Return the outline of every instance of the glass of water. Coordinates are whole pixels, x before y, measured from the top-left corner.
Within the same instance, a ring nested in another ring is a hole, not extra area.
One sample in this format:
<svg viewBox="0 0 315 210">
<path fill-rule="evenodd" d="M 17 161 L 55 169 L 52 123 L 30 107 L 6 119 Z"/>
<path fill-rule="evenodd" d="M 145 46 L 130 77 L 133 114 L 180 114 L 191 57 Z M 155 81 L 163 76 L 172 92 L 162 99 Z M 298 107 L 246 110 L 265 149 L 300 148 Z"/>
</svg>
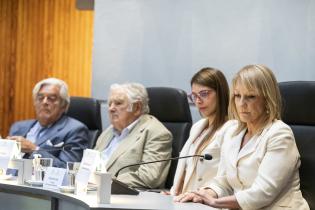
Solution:
<svg viewBox="0 0 315 210">
<path fill-rule="evenodd" d="M 48 167 L 52 167 L 53 161 L 53 159 L 51 158 L 39 158 L 37 161 L 39 162 L 37 166 L 35 168 L 35 180 L 38 181 L 43 181 L 44 179 L 45 173 Z"/>
<path fill-rule="evenodd" d="M 21 142 L 17 142 L 16 140 L 16 146 L 15 146 L 13 158 L 20 159 L 22 158 L 21 149 Z"/>
<path fill-rule="evenodd" d="M 67 162 L 67 170 L 68 180 L 68 184 L 69 186 L 74 187 L 75 185 L 75 177 L 77 172 L 78 172 L 80 164 L 80 162 Z"/>
</svg>

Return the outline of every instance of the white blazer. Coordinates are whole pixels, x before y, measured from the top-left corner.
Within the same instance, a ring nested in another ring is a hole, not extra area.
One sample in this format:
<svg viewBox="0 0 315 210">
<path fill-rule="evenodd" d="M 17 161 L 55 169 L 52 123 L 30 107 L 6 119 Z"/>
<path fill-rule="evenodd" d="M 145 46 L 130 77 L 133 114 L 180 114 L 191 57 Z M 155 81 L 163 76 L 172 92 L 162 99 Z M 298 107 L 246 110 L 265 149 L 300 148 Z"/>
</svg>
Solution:
<svg viewBox="0 0 315 210">
<path fill-rule="evenodd" d="M 170 191 L 172 195 L 177 195 L 183 192 L 181 190 L 185 190 L 190 179 L 194 172 L 196 173 L 196 180 L 198 187 L 207 186 L 212 178 L 216 176 L 220 159 L 220 150 L 222 142 L 222 135 L 225 125 L 214 134 L 210 143 L 202 152 L 202 154 L 208 154 L 212 155 L 212 160 L 195 161 L 193 165 L 187 165 L 186 159 L 179 159 L 174 179 L 173 185 Z M 192 155 L 197 153 L 191 154 L 189 153 L 191 145 L 193 144 L 193 142 L 200 134 L 208 124 L 208 119 L 204 118 L 195 123 L 191 128 L 190 135 L 183 148 L 180 153 L 180 156 Z M 186 180 L 185 177 L 190 177 Z M 196 149 L 198 146 L 196 144 Z"/>
<path fill-rule="evenodd" d="M 265 127 L 265 128 L 260 134 L 253 136 L 251 140 L 240 150 L 240 146 L 246 130 L 241 131 L 238 135 L 233 136 L 238 124 L 235 120 L 233 125 L 229 127 L 223 136 L 224 140 L 221 150 L 221 156 L 220 169 L 224 172 L 218 175 L 209 185 L 220 197 L 234 194 L 238 202 L 242 209 L 247 210 L 261 209 L 276 210 L 280 209 L 309 210 L 309 206 L 303 197 L 300 188 L 299 170 L 300 164 L 300 156 L 295 141 L 293 133 L 289 126 L 279 120 L 277 120 Z"/>
</svg>

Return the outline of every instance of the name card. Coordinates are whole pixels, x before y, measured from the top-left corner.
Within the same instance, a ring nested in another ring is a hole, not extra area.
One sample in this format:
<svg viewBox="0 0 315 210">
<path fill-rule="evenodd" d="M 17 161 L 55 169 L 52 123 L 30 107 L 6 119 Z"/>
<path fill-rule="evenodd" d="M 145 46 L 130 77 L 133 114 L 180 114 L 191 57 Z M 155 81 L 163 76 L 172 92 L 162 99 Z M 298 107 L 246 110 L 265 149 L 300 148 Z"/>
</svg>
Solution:
<svg viewBox="0 0 315 210">
<path fill-rule="evenodd" d="M 76 182 L 78 182 L 82 185 L 87 185 L 90 177 L 95 171 L 96 167 L 98 164 L 99 160 L 99 156 L 100 156 L 98 151 L 89 149 L 85 149 L 84 152 L 83 157 L 81 162 L 80 167 L 76 176 Z"/>
<path fill-rule="evenodd" d="M 49 189 L 58 190 L 61 185 L 66 172 L 66 169 L 62 168 L 50 167 L 49 166 L 46 170 L 43 183 L 43 188 Z"/>
<path fill-rule="evenodd" d="M 17 170 L 17 175 L 18 173 L 17 182 L 19 184 L 24 184 L 25 181 L 30 180 L 31 180 L 32 176 L 32 160 L 30 159 L 13 159 L 15 158 L 11 159 L 9 163 L 8 168 L 11 168 Z"/>
<path fill-rule="evenodd" d="M 13 156 L 17 146 L 16 145 L 16 141 L 10 140 L 1 139 L 0 142 L 0 175 L 5 175 L 7 170 L 10 159 L 12 159 Z"/>
</svg>

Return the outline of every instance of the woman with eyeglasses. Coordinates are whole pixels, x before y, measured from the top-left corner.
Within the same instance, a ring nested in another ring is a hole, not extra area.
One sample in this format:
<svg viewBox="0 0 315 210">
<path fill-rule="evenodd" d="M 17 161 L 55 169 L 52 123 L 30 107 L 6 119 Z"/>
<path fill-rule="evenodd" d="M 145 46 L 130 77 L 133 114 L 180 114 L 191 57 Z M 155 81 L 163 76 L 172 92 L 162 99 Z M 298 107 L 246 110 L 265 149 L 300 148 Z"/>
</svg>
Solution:
<svg viewBox="0 0 315 210">
<path fill-rule="evenodd" d="M 203 118 L 194 124 L 191 129 L 189 138 L 186 142 L 180 154 L 182 156 L 200 154 L 200 155 L 209 154 L 212 156 L 212 160 L 200 160 L 200 158 L 192 158 L 179 160 L 176 172 L 174 179 L 174 183 L 169 194 L 178 195 L 188 191 L 197 190 L 199 187 L 204 186 L 217 174 L 217 170 L 220 157 L 221 142 L 219 136 L 222 135 L 221 132 L 223 124 L 227 121 L 227 117 L 229 98 L 229 88 L 225 77 L 221 71 L 213 68 L 203 68 L 192 77 L 191 82 L 192 93 L 188 95 L 189 99 L 194 103 Z"/>
<path fill-rule="evenodd" d="M 271 70 L 265 66 L 261 65 L 249 65 L 244 67 L 237 73 L 232 82 L 232 93 L 230 104 L 229 112 L 234 120 L 228 122 L 235 122 L 224 132 L 224 143 L 221 149 L 221 160 L 219 168 L 220 172 L 211 182 L 207 187 L 199 189 L 198 191 L 187 193 L 182 196 L 177 197 L 175 201 L 181 202 L 185 202 L 189 201 L 202 203 L 217 208 L 251 210 L 259 209 L 278 210 L 282 209 L 309 210 L 309 206 L 303 197 L 300 188 L 299 168 L 301 163 L 299 154 L 291 128 L 280 120 L 281 108 L 281 97 L 277 81 Z"/>
</svg>

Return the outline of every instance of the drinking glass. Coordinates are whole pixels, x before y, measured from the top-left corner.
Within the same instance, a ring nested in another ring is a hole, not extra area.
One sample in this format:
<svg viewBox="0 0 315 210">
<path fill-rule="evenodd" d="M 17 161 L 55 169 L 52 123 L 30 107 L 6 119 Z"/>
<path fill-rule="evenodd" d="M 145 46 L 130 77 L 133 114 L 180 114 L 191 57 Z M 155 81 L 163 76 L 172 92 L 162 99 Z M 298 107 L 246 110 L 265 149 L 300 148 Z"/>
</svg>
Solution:
<svg viewBox="0 0 315 210">
<path fill-rule="evenodd" d="M 53 159 L 51 158 L 40 158 L 40 164 L 42 167 L 42 168 L 46 170 L 48 167 L 52 167 L 53 161 Z"/>
<path fill-rule="evenodd" d="M 35 174 L 35 180 L 38 181 L 43 181 L 44 179 L 45 173 L 48 167 L 52 167 L 53 161 L 53 159 L 51 158 L 38 158 L 38 162 L 40 163 L 36 164 L 34 172 Z"/>
<path fill-rule="evenodd" d="M 75 177 L 77 172 L 78 172 L 80 164 L 80 162 L 67 162 L 67 166 L 68 182 L 69 186 L 74 187 L 75 185 Z"/>
<path fill-rule="evenodd" d="M 17 159 L 21 159 L 22 158 L 21 149 L 21 142 L 17 142 L 16 140 L 16 146 L 14 150 L 14 153 L 13 158 Z"/>
</svg>

